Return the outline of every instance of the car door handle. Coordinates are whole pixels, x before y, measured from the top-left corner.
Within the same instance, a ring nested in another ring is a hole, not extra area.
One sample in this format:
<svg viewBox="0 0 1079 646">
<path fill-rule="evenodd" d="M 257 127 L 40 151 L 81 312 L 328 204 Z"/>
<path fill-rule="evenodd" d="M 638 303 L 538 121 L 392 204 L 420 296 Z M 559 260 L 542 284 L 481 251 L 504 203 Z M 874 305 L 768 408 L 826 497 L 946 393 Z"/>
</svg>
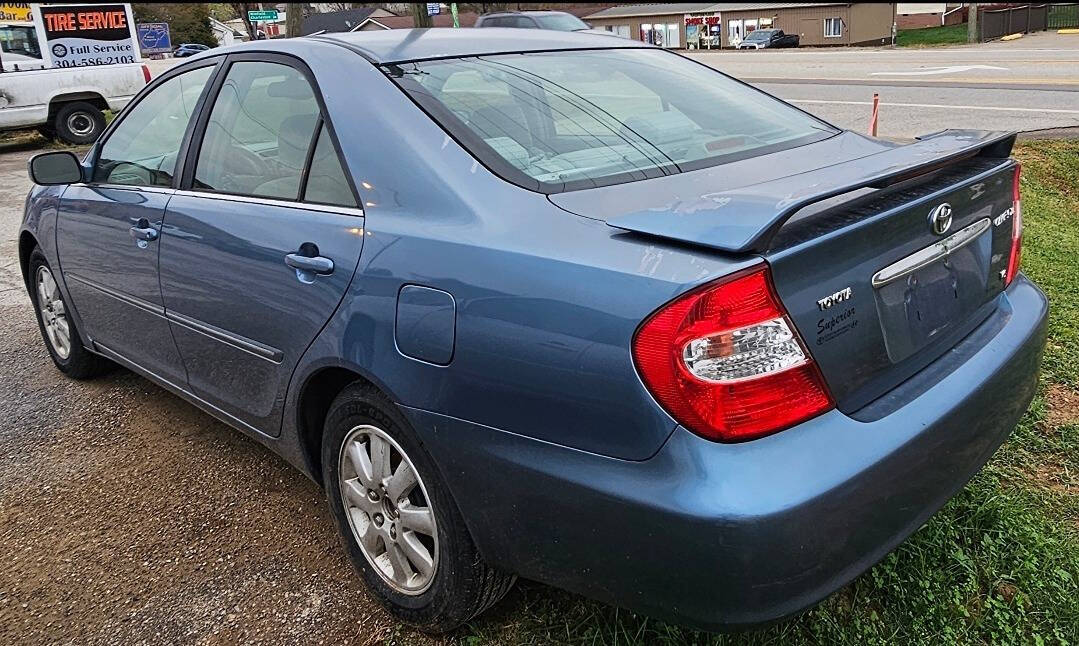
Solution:
<svg viewBox="0 0 1079 646">
<path fill-rule="evenodd" d="M 297 253 L 290 253 L 285 256 L 285 264 L 294 269 L 299 271 L 308 272 L 321 275 L 327 275 L 332 273 L 334 268 L 334 264 L 332 260 L 328 258 L 320 256 L 308 256 Z"/>
<path fill-rule="evenodd" d="M 130 235 L 135 240 L 138 247 L 144 249 L 148 247 L 149 242 L 156 240 L 159 235 L 159 231 L 154 227 L 150 223 L 146 218 L 139 218 L 134 225 L 130 229 Z"/>
<path fill-rule="evenodd" d="M 137 240 L 146 241 L 152 241 L 157 239 L 158 235 L 158 231 L 152 227 L 131 227 L 130 232 L 132 237 Z"/>
</svg>

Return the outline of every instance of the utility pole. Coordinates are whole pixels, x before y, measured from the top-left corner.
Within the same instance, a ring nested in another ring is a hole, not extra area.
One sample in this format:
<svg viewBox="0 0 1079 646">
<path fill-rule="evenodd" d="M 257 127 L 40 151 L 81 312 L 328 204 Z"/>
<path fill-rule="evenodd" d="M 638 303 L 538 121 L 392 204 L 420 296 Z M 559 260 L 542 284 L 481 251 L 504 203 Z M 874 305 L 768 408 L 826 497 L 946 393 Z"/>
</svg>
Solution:
<svg viewBox="0 0 1079 646">
<path fill-rule="evenodd" d="M 968 3 L 968 43 L 975 43 L 979 42 L 978 17 L 978 3 Z"/>
</svg>

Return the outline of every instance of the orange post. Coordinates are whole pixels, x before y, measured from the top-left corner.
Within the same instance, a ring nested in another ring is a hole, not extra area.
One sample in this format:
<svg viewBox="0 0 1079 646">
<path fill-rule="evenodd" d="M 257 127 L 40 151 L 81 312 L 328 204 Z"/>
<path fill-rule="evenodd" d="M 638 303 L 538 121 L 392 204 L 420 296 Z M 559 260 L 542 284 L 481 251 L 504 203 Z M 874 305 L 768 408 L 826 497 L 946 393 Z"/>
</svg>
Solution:
<svg viewBox="0 0 1079 646">
<path fill-rule="evenodd" d="M 870 136 L 877 136 L 878 128 L 879 104 L 879 93 L 873 93 L 872 112 L 869 127 L 869 132 Z"/>
</svg>

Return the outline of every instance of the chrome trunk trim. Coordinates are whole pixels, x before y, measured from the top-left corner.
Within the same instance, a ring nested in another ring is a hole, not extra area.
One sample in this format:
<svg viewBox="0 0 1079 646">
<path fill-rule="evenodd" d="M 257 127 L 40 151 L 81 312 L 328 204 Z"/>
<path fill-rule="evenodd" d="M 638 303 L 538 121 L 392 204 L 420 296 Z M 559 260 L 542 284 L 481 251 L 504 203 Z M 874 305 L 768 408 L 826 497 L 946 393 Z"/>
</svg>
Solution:
<svg viewBox="0 0 1079 646">
<path fill-rule="evenodd" d="M 990 228 L 991 222 L 989 218 L 983 218 L 960 230 L 948 237 L 918 251 L 882 269 L 874 274 L 872 278 L 872 287 L 878 288 L 910 274 L 944 257 L 974 241 L 982 234 Z"/>
</svg>

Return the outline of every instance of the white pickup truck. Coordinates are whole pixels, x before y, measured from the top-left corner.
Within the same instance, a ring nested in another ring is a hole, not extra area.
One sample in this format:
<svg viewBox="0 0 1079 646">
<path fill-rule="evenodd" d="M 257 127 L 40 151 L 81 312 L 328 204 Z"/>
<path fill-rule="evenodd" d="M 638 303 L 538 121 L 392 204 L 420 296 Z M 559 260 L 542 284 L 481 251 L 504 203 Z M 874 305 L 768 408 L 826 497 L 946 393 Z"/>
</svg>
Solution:
<svg viewBox="0 0 1079 646">
<path fill-rule="evenodd" d="M 71 144 L 84 144 L 94 142 L 106 127 L 104 109 L 119 111 L 150 79 L 150 71 L 145 64 L 133 63 L 67 68 L 32 69 L 21 71 L 5 71 L 0 74 L 0 130 L 35 128 L 48 136 L 54 135 Z"/>
</svg>

